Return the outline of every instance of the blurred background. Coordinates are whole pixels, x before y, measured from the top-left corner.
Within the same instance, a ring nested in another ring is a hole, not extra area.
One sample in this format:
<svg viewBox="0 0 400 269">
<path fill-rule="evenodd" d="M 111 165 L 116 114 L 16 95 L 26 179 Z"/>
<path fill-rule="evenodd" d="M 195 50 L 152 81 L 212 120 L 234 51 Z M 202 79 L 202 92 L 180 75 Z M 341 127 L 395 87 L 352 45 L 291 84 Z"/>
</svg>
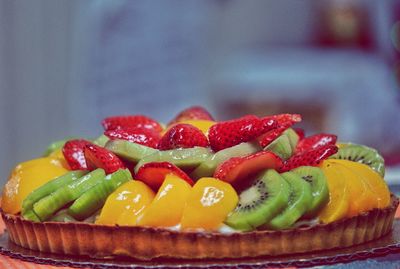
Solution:
<svg viewBox="0 0 400 269">
<path fill-rule="evenodd" d="M 108 115 L 143 113 L 166 123 L 183 108 L 196 104 L 204 105 L 218 119 L 226 119 L 252 113 L 259 115 L 287 112 L 301 113 L 305 122 L 301 124 L 309 134 L 323 131 L 338 134 L 340 140 L 361 143 L 375 147 L 381 151 L 390 167 L 387 178 L 392 183 L 400 180 L 400 2 L 395 0 L 250 0 L 246 1 L 210 0 L 129 1 L 125 0 L 0 0 L 0 144 L 0 176 L 4 184 L 10 170 L 16 163 L 36 157 L 41 154 L 50 142 L 69 136 L 97 137 L 101 132 L 100 120 Z"/>
</svg>

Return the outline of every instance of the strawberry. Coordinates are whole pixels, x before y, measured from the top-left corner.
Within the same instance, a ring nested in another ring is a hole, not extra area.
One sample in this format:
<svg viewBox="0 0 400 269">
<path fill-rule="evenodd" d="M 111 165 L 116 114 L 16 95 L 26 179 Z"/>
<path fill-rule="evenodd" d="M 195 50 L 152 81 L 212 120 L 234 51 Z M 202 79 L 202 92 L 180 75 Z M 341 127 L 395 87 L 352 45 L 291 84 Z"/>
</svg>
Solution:
<svg viewBox="0 0 400 269">
<path fill-rule="evenodd" d="M 315 149 L 321 146 L 328 145 L 335 145 L 335 144 L 337 140 L 337 136 L 332 134 L 328 134 L 320 133 L 322 134 L 318 134 L 307 137 L 299 141 L 296 148 L 296 153 L 301 152 L 303 152 L 311 149 Z"/>
<path fill-rule="evenodd" d="M 293 129 L 297 134 L 299 137 L 299 141 L 303 139 L 304 139 L 305 135 L 305 133 L 304 129 L 300 128 L 293 128 Z"/>
<path fill-rule="evenodd" d="M 187 108 L 180 112 L 168 125 L 171 125 L 178 122 L 189 120 L 207 120 L 214 121 L 214 120 L 210 113 L 204 108 L 200 106 L 193 106 L 188 108 Z"/>
<path fill-rule="evenodd" d="M 135 179 L 143 181 L 145 183 L 154 190 L 157 191 L 162 184 L 164 180 L 166 175 L 171 173 L 181 178 L 187 182 L 191 185 L 195 184 L 190 177 L 183 171 L 179 168 L 173 164 L 168 162 L 151 162 L 147 163 L 140 167 L 136 175 L 135 174 Z"/>
<path fill-rule="evenodd" d="M 151 129 L 157 132 L 162 132 L 163 128 L 158 122 L 153 119 L 143 115 L 127 115 L 125 116 L 114 116 L 103 119 L 102 124 L 105 130 L 113 130 L 119 128 L 133 127 L 134 128 L 142 128 Z"/>
<path fill-rule="evenodd" d="M 281 127 L 278 127 L 269 131 L 260 137 L 259 140 L 260 145 L 264 148 L 281 135 L 287 128 L 288 127 L 283 126 L 279 126 Z"/>
<path fill-rule="evenodd" d="M 207 147 L 209 143 L 206 137 L 201 130 L 194 126 L 189 124 L 177 124 L 173 126 L 163 135 L 158 144 L 158 149 L 163 150 L 167 150 L 177 148 L 191 148 L 197 146 L 203 147 Z"/>
<path fill-rule="evenodd" d="M 114 172 L 121 168 L 125 168 L 125 166 L 121 160 L 113 153 L 102 147 L 93 144 L 89 144 L 84 147 L 84 155 L 86 160 L 87 166 L 89 170 L 93 170 L 97 168 L 101 168 L 105 170 L 106 174 L 109 174 Z"/>
<path fill-rule="evenodd" d="M 266 120 L 273 119 L 277 121 L 278 126 L 285 126 L 288 128 L 294 124 L 300 122 L 301 122 L 302 118 L 300 114 L 279 114 L 275 115 L 267 116 L 263 118 L 262 119 L 262 120 Z"/>
<path fill-rule="evenodd" d="M 279 172 L 285 172 L 301 166 L 318 166 L 321 162 L 337 152 L 338 148 L 334 145 L 328 145 L 324 145 L 317 148 L 298 153 L 289 158 L 283 165 L 279 170 Z"/>
<path fill-rule="evenodd" d="M 70 140 L 65 143 L 62 149 L 62 153 L 63 153 L 65 159 L 69 165 L 72 170 L 86 170 L 87 166 L 84 154 L 84 149 L 86 145 L 92 144 L 88 141 L 83 139 L 73 139 L 75 140 Z"/>
<path fill-rule="evenodd" d="M 221 122 L 218 123 L 210 127 L 208 135 L 211 147 L 214 151 L 218 151 L 226 148 L 234 146 L 243 142 L 247 142 L 256 138 L 272 129 L 276 127 L 276 121 L 273 119 L 262 120 L 257 117 L 253 115 L 248 115 L 237 119 Z"/>
<path fill-rule="evenodd" d="M 281 159 L 276 155 L 272 152 L 268 151 L 261 151 L 247 156 L 241 157 L 234 157 L 227 160 L 218 166 L 214 173 L 214 177 L 226 182 L 230 183 L 236 187 L 245 181 L 251 180 L 254 175 L 263 170 L 268 169 L 279 169 L 283 164 Z"/>
<path fill-rule="evenodd" d="M 120 128 L 112 130 L 105 131 L 104 134 L 112 140 L 119 139 L 125 140 L 143 145 L 154 148 L 157 148 L 158 143 L 161 137 L 160 133 L 152 129 L 142 128 L 131 128 L 127 127 L 125 128 Z"/>
</svg>

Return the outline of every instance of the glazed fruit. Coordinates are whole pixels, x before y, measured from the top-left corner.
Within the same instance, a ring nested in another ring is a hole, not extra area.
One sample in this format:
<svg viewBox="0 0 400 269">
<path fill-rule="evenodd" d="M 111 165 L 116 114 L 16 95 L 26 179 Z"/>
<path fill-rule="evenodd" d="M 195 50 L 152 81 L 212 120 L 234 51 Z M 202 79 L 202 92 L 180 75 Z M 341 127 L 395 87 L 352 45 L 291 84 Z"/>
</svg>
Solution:
<svg viewBox="0 0 400 269">
<path fill-rule="evenodd" d="M 105 146 L 105 148 L 112 152 L 121 158 L 122 158 L 129 161 L 135 162 L 135 163 L 139 161 L 145 157 L 159 151 L 155 149 L 150 147 L 149 147 L 136 143 L 124 140 L 120 140 L 119 139 L 115 140 L 112 140 L 107 142 Z"/>
<path fill-rule="evenodd" d="M 196 229 L 215 230 L 219 228 L 228 215 L 236 206 L 238 201 L 238 197 L 236 192 L 231 185 L 214 178 L 201 178 L 196 183 L 191 190 L 185 205 L 181 222 L 182 229 Z"/>
<path fill-rule="evenodd" d="M 78 220 L 83 220 L 94 214 L 97 210 L 101 209 L 109 195 L 122 184 L 133 179 L 128 169 L 121 169 L 108 175 L 100 182 L 81 195 L 80 197 L 76 199 L 68 209 L 68 213 L 73 217 Z"/>
<path fill-rule="evenodd" d="M 187 108 L 180 112 L 168 125 L 171 125 L 178 122 L 181 122 L 189 120 L 203 120 L 212 121 L 214 120 L 210 113 L 204 108 L 200 106 L 194 106 Z"/>
<path fill-rule="evenodd" d="M 290 193 L 290 187 L 283 177 L 278 174 L 275 170 L 269 168 L 269 170 L 262 172 L 249 188 L 240 193 L 239 202 L 236 208 L 228 217 L 225 222 L 228 225 L 234 228 L 234 229 L 246 231 L 252 230 L 268 222 L 280 213 L 288 204 Z"/>
<path fill-rule="evenodd" d="M 91 144 L 89 141 L 82 139 L 73 139 L 75 140 L 70 140 L 65 143 L 62 149 L 63 154 L 65 159 L 68 163 L 69 167 L 73 170 L 86 170 L 88 169 L 86 161 L 84 154 L 84 150 L 85 146 Z"/>
<path fill-rule="evenodd" d="M 18 164 L 13 170 L 3 190 L 2 201 L 2 208 L 5 213 L 16 214 L 21 212 L 23 200 L 33 191 L 51 180 L 67 173 L 69 171 L 65 168 L 66 164 L 62 160 L 50 157 L 41 158 L 32 160 Z"/>
<path fill-rule="evenodd" d="M 119 225 L 130 225 L 135 226 L 137 223 L 137 218 L 152 201 L 154 198 L 155 194 L 147 185 L 140 181 L 132 180 L 122 185 L 111 194 L 107 199 L 103 208 L 102 209 L 100 214 L 96 221 L 96 224 Z"/>
<path fill-rule="evenodd" d="M 54 190 L 53 192 L 41 199 L 33 205 L 33 210 L 40 220 L 44 221 L 50 218 L 53 214 L 66 205 L 80 197 L 84 193 L 104 179 L 105 173 L 103 169 L 97 169 L 82 177 L 69 184 L 62 187 Z"/>
<path fill-rule="evenodd" d="M 179 121 L 179 123 L 192 125 L 200 130 L 201 130 L 204 135 L 208 136 L 208 132 L 211 126 L 212 126 L 217 123 L 217 122 L 209 120 L 191 119 L 193 120 L 187 120 Z M 173 126 L 175 125 L 170 125 Z"/>
<path fill-rule="evenodd" d="M 273 152 L 283 160 L 285 160 L 289 158 L 292 154 L 292 147 L 289 140 L 288 136 L 283 133 L 282 135 L 281 135 L 265 147 L 264 150 Z"/>
<path fill-rule="evenodd" d="M 121 128 L 143 128 L 153 130 L 157 132 L 162 132 L 163 128 L 158 122 L 151 118 L 143 115 L 127 115 L 123 116 L 114 116 L 105 118 L 102 122 L 102 124 L 105 130 L 111 130 Z"/>
<path fill-rule="evenodd" d="M 191 185 L 181 178 L 173 174 L 167 174 L 165 179 L 153 201 L 144 209 L 142 215 L 137 219 L 137 224 L 141 226 L 164 227 L 169 227 L 174 226 L 180 223 L 185 205 L 188 200 L 188 197 L 191 191 Z"/>
<path fill-rule="evenodd" d="M 111 139 L 105 135 L 104 134 L 100 135 L 100 136 L 93 140 L 93 144 L 103 147 L 105 147 L 106 143 Z"/>
<path fill-rule="evenodd" d="M 322 134 L 318 134 L 307 137 L 301 140 L 298 144 L 295 151 L 296 153 L 300 152 L 304 152 L 310 150 L 316 149 L 322 146 L 329 145 L 335 145 L 337 140 L 337 136 L 332 134 L 328 134 L 320 133 Z"/>
<path fill-rule="evenodd" d="M 158 143 L 161 137 L 160 133 L 152 129 L 140 128 L 124 127 L 126 128 L 121 128 L 109 130 L 104 132 L 104 135 L 108 137 L 109 139 L 114 140 L 116 139 L 125 140 L 153 148 L 157 148 Z"/>
<path fill-rule="evenodd" d="M 84 150 L 84 154 L 88 170 L 93 170 L 98 168 L 102 168 L 108 174 L 112 173 L 120 169 L 124 169 L 125 167 L 124 163 L 113 153 L 106 149 L 102 147 L 92 144 L 90 144 L 85 146 Z"/>
<path fill-rule="evenodd" d="M 179 148 L 208 147 L 208 140 L 201 130 L 194 126 L 189 124 L 184 124 L 180 123 L 173 126 L 163 135 L 158 144 L 158 149 L 163 150 L 167 150 Z"/>
<path fill-rule="evenodd" d="M 277 230 L 290 228 L 296 221 L 302 217 L 304 213 L 308 210 L 312 202 L 312 194 L 310 185 L 297 174 L 293 172 L 287 172 L 280 175 L 287 181 L 290 188 L 289 200 L 286 208 L 271 220 L 262 226 L 270 229 Z"/>
<path fill-rule="evenodd" d="M 295 114 L 283 113 L 285 114 L 280 114 L 269 116 L 262 118 L 263 121 L 268 121 L 271 119 L 275 120 L 276 121 L 278 126 L 280 126 L 288 128 L 296 123 L 298 123 L 302 121 L 302 118 L 300 114 Z"/>
<path fill-rule="evenodd" d="M 168 162 L 150 162 L 152 163 L 147 163 L 140 167 L 136 175 L 136 179 L 141 181 L 147 184 L 151 188 L 156 191 L 157 191 L 164 182 L 167 175 L 172 174 L 178 177 L 182 180 L 186 181 L 190 186 L 194 184 L 190 177 L 183 171 L 174 165 Z"/>
</svg>

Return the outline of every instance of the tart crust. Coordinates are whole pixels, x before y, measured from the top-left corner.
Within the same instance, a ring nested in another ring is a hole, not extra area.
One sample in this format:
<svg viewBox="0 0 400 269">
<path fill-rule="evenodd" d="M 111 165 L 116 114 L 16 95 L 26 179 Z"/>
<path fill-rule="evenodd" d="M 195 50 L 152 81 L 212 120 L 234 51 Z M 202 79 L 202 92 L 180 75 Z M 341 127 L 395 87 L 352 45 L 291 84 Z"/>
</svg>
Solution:
<svg viewBox="0 0 400 269">
<path fill-rule="evenodd" d="M 148 260 L 156 258 L 209 259 L 235 258 L 283 255 L 347 247 L 376 239 L 390 232 L 393 223 L 395 212 L 399 203 L 399 199 L 392 194 L 390 207 L 382 209 L 374 209 L 354 217 L 345 219 L 331 223 L 279 231 L 259 231 L 227 233 L 209 232 L 175 231 L 159 228 L 123 226 L 111 226 L 82 223 L 68 223 L 48 222 L 38 223 L 25 220 L 19 216 L 2 213 L 11 241 L 18 245 L 29 249 L 60 254 L 89 256 L 96 258 L 116 258 L 120 255 L 142 260 Z"/>
</svg>

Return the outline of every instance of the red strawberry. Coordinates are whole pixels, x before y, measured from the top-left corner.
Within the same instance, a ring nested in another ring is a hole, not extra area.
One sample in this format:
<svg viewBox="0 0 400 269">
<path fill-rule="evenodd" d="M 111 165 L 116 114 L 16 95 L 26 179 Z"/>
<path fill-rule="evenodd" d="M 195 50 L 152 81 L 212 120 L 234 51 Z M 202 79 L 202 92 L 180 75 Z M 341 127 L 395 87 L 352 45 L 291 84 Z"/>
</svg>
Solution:
<svg viewBox="0 0 400 269">
<path fill-rule="evenodd" d="M 273 119 L 277 121 L 278 126 L 287 126 L 287 128 L 291 126 L 296 123 L 301 122 L 302 118 L 300 114 L 276 114 L 278 115 L 267 116 L 262 119 L 264 120 Z"/>
<path fill-rule="evenodd" d="M 253 115 L 248 115 L 243 117 L 236 119 L 228 121 L 220 122 L 210 127 L 208 135 L 211 147 L 214 151 L 218 151 L 226 148 L 234 146 L 243 142 L 247 142 L 256 138 L 272 129 L 276 127 L 276 121 L 272 119 L 262 120 L 257 117 Z"/>
<path fill-rule="evenodd" d="M 168 162 L 151 162 L 147 163 L 140 167 L 136 175 L 135 174 L 135 179 L 143 181 L 145 183 L 154 190 L 157 191 L 162 184 L 167 174 L 174 174 L 187 182 L 191 185 L 195 184 L 190 177 L 183 171 L 175 165 Z"/>
<path fill-rule="evenodd" d="M 260 137 L 259 140 L 260 145 L 264 148 L 281 135 L 287 128 L 288 127 L 283 126 L 279 126 L 281 127 L 278 127 L 269 131 L 265 134 Z"/>
<path fill-rule="evenodd" d="M 116 139 L 120 139 L 125 140 L 143 145 L 154 148 L 157 148 L 157 145 L 161 137 L 160 133 L 151 129 L 141 128 L 131 128 L 125 127 L 127 128 L 122 128 L 111 130 L 105 131 L 104 134 L 108 137 L 113 140 Z"/>
<path fill-rule="evenodd" d="M 296 132 L 299 137 L 299 141 L 303 139 L 304 139 L 305 135 L 305 133 L 304 129 L 300 128 L 293 128 L 295 132 Z"/>
<path fill-rule="evenodd" d="M 214 177 L 234 185 L 235 187 L 239 185 L 245 181 L 251 180 L 254 175 L 263 170 L 268 169 L 279 169 L 283 164 L 281 159 L 276 155 L 272 152 L 268 151 L 262 151 L 247 156 L 241 157 L 234 157 L 227 160 L 218 166 L 214 173 Z"/>
<path fill-rule="evenodd" d="M 69 165 L 72 170 L 86 170 L 87 166 L 84 154 L 84 149 L 86 145 L 92 144 L 88 141 L 83 139 L 75 139 L 66 142 L 62 149 L 63 154 L 65 159 Z"/>
<path fill-rule="evenodd" d="M 127 115 L 125 116 L 117 116 L 109 117 L 105 118 L 102 122 L 102 124 L 105 130 L 111 130 L 119 128 L 133 127 L 134 128 L 142 128 L 151 129 L 157 132 L 161 132 L 164 128 L 156 121 L 155 120 L 143 115 Z"/>
<path fill-rule="evenodd" d="M 189 124 L 176 124 L 169 129 L 162 137 L 158 144 L 158 149 L 163 150 L 167 150 L 177 148 L 191 148 L 197 146 L 203 147 L 207 147 L 209 143 L 206 137 L 201 130 L 194 126 Z"/>
<path fill-rule="evenodd" d="M 328 134 L 320 133 L 322 134 L 318 134 L 307 137 L 299 141 L 296 148 L 296 153 L 303 152 L 311 149 L 315 149 L 322 146 L 327 145 L 335 145 L 335 144 L 337 140 L 337 136 L 332 134 Z"/>
<path fill-rule="evenodd" d="M 307 151 L 296 154 L 289 158 L 283 165 L 279 170 L 279 172 L 285 172 L 301 166 L 318 166 L 321 162 L 337 152 L 338 148 L 334 145 L 325 145 L 319 147 L 315 149 L 311 149 Z"/>
<path fill-rule="evenodd" d="M 210 113 L 204 108 L 200 106 L 193 106 L 188 108 L 187 108 L 180 112 L 168 125 L 171 125 L 175 123 L 187 120 L 208 120 L 212 121 L 214 120 Z"/>
<path fill-rule="evenodd" d="M 89 170 L 93 170 L 97 168 L 101 168 L 105 170 L 106 174 L 109 174 L 114 172 L 121 168 L 125 168 L 125 166 L 121 160 L 113 153 L 102 147 L 93 144 L 85 145 L 84 151 L 84 155 L 86 160 L 87 166 Z"/>
</svg>

